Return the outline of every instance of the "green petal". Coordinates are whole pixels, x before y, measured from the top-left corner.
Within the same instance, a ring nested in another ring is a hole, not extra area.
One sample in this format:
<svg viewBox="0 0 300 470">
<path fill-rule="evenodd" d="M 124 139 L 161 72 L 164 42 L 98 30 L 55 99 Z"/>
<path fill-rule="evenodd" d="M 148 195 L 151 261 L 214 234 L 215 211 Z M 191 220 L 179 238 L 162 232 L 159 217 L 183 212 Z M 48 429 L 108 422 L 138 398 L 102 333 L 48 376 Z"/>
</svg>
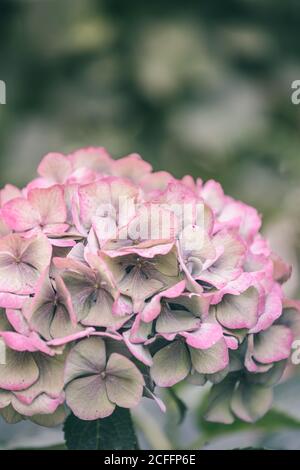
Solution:
<svg viewBox="0 0 300 470">
<path fill-rule="evenodd" d="M 265 331 L 263 331 L 255 335 L 254 336 L 254 350 L 253 355 L 255 360 L 263 364 L 268 364 L 286 359 L 289 357 L 291 351 L 292 335 L 290 329 L 283 325 L 273 325 Z"/>
<path fill-rule="evenodd" d="M 22 352 L 17 352 L 7 348 L 6 353 L 6 365 L 0 365 L 0 387 L 6 390 L 22 390 L 31 386 L 35 382 L 36 382 L 39 376 L 39 371 L 35 361 L 34 360 L 32 353 Z"/>
<path fill-rule="evenodd" d="M 230 403 L 234 387 L 234 383 L 230 382 L 227 382 L 212 386 L 209 393 L 209 397 L 206 411 L 204 417 L 207 421 L 228 424 L 232 424 L 234 421 L 234 416 L 230 409 Z"/>
<path fill-rule="evenodd" d="M 67 415 L 65 407 L 62 405 L 57 408 L 57 409 L 54 413 L 50 414 L 46 414 L 36 415 L 30 417 L 30 421 L 34 422 L 34 423 L 44 427 L 55 427 L 61 424 L 65 421 Z"/>
<path fill-rule="evenodd" d="M 83 319 L 88 315 L 90 308 L 90 304 L 89 299 L 95 290 L 94 286 L 96 282 L 96 279 L 94 275 L 94 284 L 86 272 L 86 274 L 72 271 L 66 271 L 62 274 L 62 278 L 67 288 L 70 293 L 75 312 L 79 321 Z"/>
<path fill-rule="evenodd" d="M 7 407 L 11 402 L 11 395 L 12 395 L 10 391 L 1 390 L 0 388 L 0 409 Z"/>
<path fill-rule="evenodd" d="M 271 369 L 266 372 L 262 373 L 249 373 L 247 377 L 249 381 L 253 382 L 251 383 L 259 384 L 264 386 L 269 387 L 273 386 L 277 384 L 281 378 L 284 372 L 286 367 L 287 361 L 283 360 L 274 364 Z"/>
<path fill-rule="evenodd" d="M 55 310 L 55 314 L 51 323 L 50 330 L 50 335 L 53 339 L 66 337 L 82 330 L 83 330 L 83 327 L 79 325 L 74 326 L 70 318 L 70 315 L 66 308 L 63 304 L 59 304 Z"/>
<path fill-rule="evenodd" d="M 107 394 L 110 401 L 122 407 L 129 408 L 136 406 L 139 402 L 142 396 L 143 391 L 144 381 L 142 374 L 130 360 L 119 354 L 113 353 L 108 360 L 106 372 L 106 379 L 105 379 Z"/>
<path fill-rule="evenodd" d="M 197 349 L 190 347 L 189 348 L 191 354 L 191 358 L 193 366 L 197 372 L 204 374 L 214 374 L 226 368 L 229 362 L 228 349 L 224 340 L 222 339 L 210 348 L 203 350 Z"/>
<path fill-rule="evenodd" d="M 189 374 L 191 365 L 189 354 L 187 348 L 183 342 L 179 341 L 175 341 L 162 349 L 156 353 L 153 359 L 153 365 L 151 368 L 151 375 L 154 381 L 158 386 L 165 387 L 169 387 L 181 381 Z"/>
<path fill-rule="evenodd" d="M 156 331 L 163 334 L 172 333 L 178 333 L 184 331 L 190 331 L 197 328 L 199 325 L 199 318 L 197 318 L 189 312 L 182 310 L 177 310 L 177 311 L 166 308 L 163 308 L 157 320 L 156 325 Z"/>
<path fill-rule="evenodd" d="M 99 374 L 105 369 L 106 361 L 106 350 L 104 341 L 98 337 L 90 337 L 92 338 L 85 339 L 81 341 L 72 348 L 67 358 L 65 370 L 65 385 L 76 378 L 89 375 Z"/>
<path fill-rule="evenodd" d="M 229 372 L 229 365 L 222 370 L 213 374 L 207 374 L 207 376 L 206 376 L 209 381 L 214 384 L 217 384 L 223 381 L 228 374 Z"/>
<path fill-rule="evenodd" d="M 14 408 L 10 405 L 0 410 L 0 414 L 3 418 L 8 424 L 15 424 L 21 421 L 22 421 L 23 418 L 21 414 L 14 410 Z"/>
<path fill-rule="evenodd" d="M 178 260 L 176 255 L 175 250 L 171 250 L 168 254 L 164 255 L 157 255 L 155 258 L 155 268 L 163 275 L 169 277 L 177 277 L 179 273 L 178 264 Z"/>
<path fill-rule="evenodd" d="M 272 389 L 264 387 L 259 385 L 255 385 L 247 383 L 240 383 L 238 387 L 235 391 L 231 403 L 231 408 L 235 415 L 239 418 L 247 422 L 251 423 L 255 422 L 267 413 L 270 408 L 272 403 L 273 393 Z"/>
<path fill-rule="evenodd" d="M 65 391 L 67 404 L 78 418 L 85 420 L 92 420 L 106 417 L 112 414 L 115 408 L 115 404 L 108 399 L 104 380 L 98 375 L 91 376 L 83 377 L 74 380 L 68 384 Z"/>
<path fill-rule="evenodd" d="M 134 305 L 134 311 L 139 311 L 143 307 L 145 300 L 159 291 L 163 287 L 163 283 L 158 280 L 154 279 L 149 276 L 145 276 L 142 270 L 135 266 L 130 273 L 125 275 L 121 282 L 119 284 L 120 292 L 132 298 Z"/>
<path fill-rule="evenodd" d="M 20 392 L 14 392 L 18 399 L 25 399 L 30 404 L 39 394 L 46 393 L 52 397 L 57 397 L 62 393 L 64 382 L 64 373 L 65 355 L 60 355 L 52 357 L 47 356 L 41 353 L 34 353 L 34 359 L 38 366 L 40 372 L 38 380 L 31 386 L 25 390 Z"/>
<path fill-rule="evenodd" d="M 40 305 L 39 307 L 34 310 L 32 315 L 30 319 L 30 323 L 31 327 L 41 335 L 44 339 L 49 341 L 53 338 L 50 333 L 51 323 L 53 318 L 54 312 L 54 307 L 51 301 Z"/>
<path fill-rule="evenodd" d="M 103 289 L 99 289 L 94 298 L 88 300 L 89 306 L 88 313 L 84 319 L 82 320 L 82 324 L 86 326 L 105 327 L 120 327 L 129 319 L 131 315 L 119 316 L 113 315 L 112 311 L 114 300 L 110 293 Z"/>
<path fill-rule="evenodd" d="M 205 385 L 206 381 L 206 377 L 204 374 L 200 374 L 194 370 L 193 369 L 187 379 L 188 383 L 193 384 L 191 385 L 201 386 Z"/>
<path fill-rule="evenodd" d="M 258 292 L 254 287 L 250 287 L 249 289 L 237 296 L 233 295 L 225 295 L 220 303 L 214 307 L 218 321 L 225 327 L 229 329 L 241 329 L 245 328 L 250 329 L 257 323 L 258 309 L 258 304 L 259 296 Z"/>
</svg>

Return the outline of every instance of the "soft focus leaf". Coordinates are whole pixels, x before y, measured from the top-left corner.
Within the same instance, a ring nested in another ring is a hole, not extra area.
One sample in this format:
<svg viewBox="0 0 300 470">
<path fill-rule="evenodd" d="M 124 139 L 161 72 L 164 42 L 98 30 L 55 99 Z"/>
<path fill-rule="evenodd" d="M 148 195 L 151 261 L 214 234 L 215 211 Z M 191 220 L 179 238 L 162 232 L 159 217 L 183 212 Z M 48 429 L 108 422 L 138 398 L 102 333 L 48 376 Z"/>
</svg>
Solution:
<svg viewBox="0 0 300 470">
<path fill-rule="evenodd" d="M 297 376 L 289 380 L 280 384 L 275 388 L 274 393 L 274 405 L 275 409 L 282 413 L 286 414 L 288 416 L 293 419 L 300 420 L 300 378 Z"/>
<path fill-rule="evenodd" d="M 187 411 L 187 406 L 179 397 L 175 391 L 174 388 L 170 388 L 169 387 L 168 392 L 175 404 L 177 408 L 179 417 L 178 422 L 178 424 L 180 424 L 184 421 Z"/>
<path fill-rule="evenodd" d="M 55 450 L 53 451 L 60 450 L 67 450 L 67 448 L 65 444 L 56 444 L 58 445 L 54 445 L 47 447 L 22 447 L 14 449 L 12 450 L 44 450 L 48 451 Z"/>
</svg>

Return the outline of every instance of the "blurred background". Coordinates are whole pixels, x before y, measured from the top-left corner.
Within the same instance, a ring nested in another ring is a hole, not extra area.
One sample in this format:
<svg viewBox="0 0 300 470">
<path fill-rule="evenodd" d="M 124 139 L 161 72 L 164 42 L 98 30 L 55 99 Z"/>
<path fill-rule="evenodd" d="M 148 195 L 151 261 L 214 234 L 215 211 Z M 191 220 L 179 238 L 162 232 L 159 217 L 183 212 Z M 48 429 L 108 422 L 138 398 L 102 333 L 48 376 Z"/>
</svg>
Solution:
<svg viewBox="0 0 300 470">
<path fill-rule="evenodd" d="M 165 169 L 180 177 L 186 174 L 219 180 L 227 193 L 257 207 L 264 217 L 264 230 L 270 238 L 273 248 L 294 265 L 294 273 L 286 288 L 290 296 L 299 297 L 300 236 L 300 135 L 300 107 L 291 103 L 291 83 L 300 78 L 300 2 L 296 0 L 150 0 L 6 0 L 0 0 L 0 79 L 7 83 L 7 105 L 0 105 L 0 186 L 8 182 L 23 186 L 34 176 L 38 162 L 49 150 L 66 152 L 88 145 L 105 146 L 115 158 L 136 151 L 152 164 L 155 170 Z M 178 418 L 174 401 L 170 399 L 168 417 L 162 417 L 149 403 L 137 411 L 135 418 L 139 426 L 144 447 L 177 447 L 232 448 L 252 445 L 273 448 L 300 448 L 300 379 L 295 378 L 277 388 L 274 410 L 257 425 L 216 426 L 204 424 L 201 418 L 201 399 L 206 390 L 179 389 L 179 393 L 189 405 L 186 421 L 179 427 L 174 425 Z M 0 447 L 44 446 L 62 443 L 62 435 L 60 429 L 48 431 L 27 423 L 9 426 L 0 423 Z"/>
</svg>

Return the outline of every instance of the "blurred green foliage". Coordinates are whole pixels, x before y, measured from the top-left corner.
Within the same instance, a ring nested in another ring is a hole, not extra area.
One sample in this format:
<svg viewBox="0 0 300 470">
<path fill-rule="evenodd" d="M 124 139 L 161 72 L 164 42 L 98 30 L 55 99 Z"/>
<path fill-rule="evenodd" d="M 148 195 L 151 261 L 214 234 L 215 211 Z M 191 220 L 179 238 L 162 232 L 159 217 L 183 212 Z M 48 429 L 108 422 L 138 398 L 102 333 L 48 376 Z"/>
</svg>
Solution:
<svg viewBox="0 0 300 470">
<path fill-rule="evenodd" d="M 169 169 L 179 176 L 185 173 L 221 180 L 228 192 L 258 206 L 263 211 L 272 210 L 290 186 L 298 182 L 300 169 L 298 151 L 299 108 L 290 104 L 291 82 L 300 76 L 299 58 L 300 40 L 300 3 L 296 0 L 262 0 L 166 1 L 154 0 L 150 2 L 113 0 L 2 0 L 0 8 L 1 78 L 7 82 L 8 105 L 1 108 L 0 146 L 2 162 L 1 183 L 11 180 L 24 185 L 43 153 L 52 150 L 69 150 L 82 145 L 105 145 L 117 156 L 137 150 L 158 169 Z M 266 185 L 272 189 L 272 196 L 266 189 Z"/>
</svg>

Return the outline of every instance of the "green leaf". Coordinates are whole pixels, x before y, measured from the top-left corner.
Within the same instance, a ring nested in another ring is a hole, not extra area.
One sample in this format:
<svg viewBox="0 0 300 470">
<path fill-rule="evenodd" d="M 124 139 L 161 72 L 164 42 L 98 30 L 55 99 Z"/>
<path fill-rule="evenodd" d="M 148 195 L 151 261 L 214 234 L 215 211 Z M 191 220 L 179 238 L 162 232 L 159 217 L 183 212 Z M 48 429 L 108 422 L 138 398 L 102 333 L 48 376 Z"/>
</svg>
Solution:
<svg viewBox="0 0 300 470">
<path fill-rule="evenodd" d="M 186 404 L 180 399 L 173 388 L 170 388 L 169 387 L 168 392 L 175 404 L 177 408 L 179 416 L 178 424 L 180 425 L 184 421 L 185 415 L 186 417 L 187 408 Z"/>
<path fill-rule="evenodd" d="M 84 421 L 79 419 L 72 414 L 67 419 L 64 426 L 65 437 L 67 448 L 73 450 L 134 450 L 138 448 L 138 445 L 130 413 L 128 409 L 117 407 L 113 414 L 106 418 L 92 421 Z"/>
</svg>

